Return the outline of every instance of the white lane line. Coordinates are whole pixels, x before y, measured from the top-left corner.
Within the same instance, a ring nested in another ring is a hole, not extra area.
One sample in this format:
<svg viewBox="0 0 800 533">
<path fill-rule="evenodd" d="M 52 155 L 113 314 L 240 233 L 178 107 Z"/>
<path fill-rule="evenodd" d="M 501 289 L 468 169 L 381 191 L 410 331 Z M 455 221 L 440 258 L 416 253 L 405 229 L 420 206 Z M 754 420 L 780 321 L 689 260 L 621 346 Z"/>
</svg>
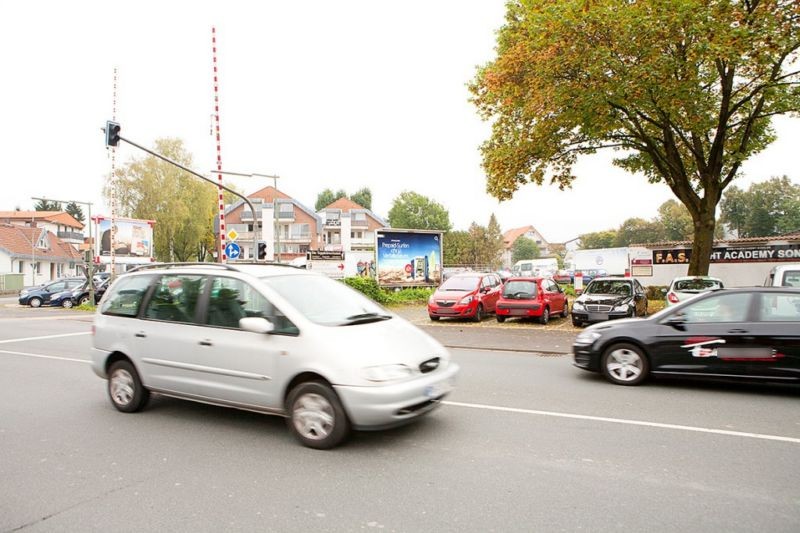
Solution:
<svg viewBox="0 0 800 533">
<path fill-rule="evenodd" d="M 594 421 L 669 429 L 750 438 L 793 443 L 800 444 L 800 438 L 745 432 L 671 424 L 624 419 L 555 412 L 477 404 L 448 401 L 442 401 L 443 404 L 459 407 L 527 414 Z"/>
<path fill-rule="evenodd" d="M 83 332 L 62 334 L 33 337 L 0 340 L 0 344 L 29 341 L 34 340 L 42 340 L 74 336 L 86 335 L 90 335 L 92 331 Z"/>
<path fill-rule="evenodd" d="M 4 354 L 17 355 L 36 358 L 49 359 L 60 360 L 74 362 L 87 363 L 91 363 L 91 361 L 84 359 L 79 359 L 56 356 L 45 355 L 41 354 L 36 354 L 23 352 L 0 350 L 0 353 Z"/>
</svg>

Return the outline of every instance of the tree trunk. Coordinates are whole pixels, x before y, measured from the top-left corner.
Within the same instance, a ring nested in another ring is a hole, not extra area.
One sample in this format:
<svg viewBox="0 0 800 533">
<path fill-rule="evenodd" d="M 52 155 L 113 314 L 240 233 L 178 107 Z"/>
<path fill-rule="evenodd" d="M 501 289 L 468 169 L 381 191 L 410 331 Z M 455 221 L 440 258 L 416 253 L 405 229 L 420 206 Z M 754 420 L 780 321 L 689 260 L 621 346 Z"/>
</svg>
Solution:
<svg viewBox="0 0 800 533">
<path fill-rule="evenodd" d="M 708 206 L 706 202 L 702 202 L 698 213 L 692 213 L 694 229 L 694 238 L 688 271 L 688 275 L 708 275 L 711 254 L 713 249 L 714 234 L 716 221 L 715 220 L 715 206 Z"/>
</svg>

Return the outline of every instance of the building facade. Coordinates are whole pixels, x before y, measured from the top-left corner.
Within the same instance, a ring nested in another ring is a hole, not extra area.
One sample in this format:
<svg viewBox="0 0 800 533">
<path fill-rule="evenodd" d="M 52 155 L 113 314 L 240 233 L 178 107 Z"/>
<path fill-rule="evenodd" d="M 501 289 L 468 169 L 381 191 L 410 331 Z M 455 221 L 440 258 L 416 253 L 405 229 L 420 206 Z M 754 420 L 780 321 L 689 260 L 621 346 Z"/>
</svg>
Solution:
<svg viewBox="0 0 800 533">
<path fill-rule="evenodd" d="M 375 241 L 375 232 L 379 229 L 387 226 L 387 222 L 371 211 L 347 198 L 340 198 L 319 211 L 317 215 L 321 221 L 321 247 L 326 251 L 361 252 L 374 251 Z"/>
<path fill-rule="evenodd" d="M 505 268 L 510 268 L 512 266 L 513 244 L 521 237 L 525 237 L 535 242 L 538 245 L 541 257 L 548 256 L 552 253 L 550 243 L 531 225 L 518 228 L 514 228 L 503 233 L 504 248 L 502 254 L 502 263 Z"/>
<path fill-rule="evenodd" d="M 0 274 L 22 274 L 24 286 L 38 285 L 62 277 L 84 275 L 82 256 L 75 246 L 60 239 L 56 234 L 44 227 L 33 227 L 16 224 L 0 223 Z"/>
</svg>

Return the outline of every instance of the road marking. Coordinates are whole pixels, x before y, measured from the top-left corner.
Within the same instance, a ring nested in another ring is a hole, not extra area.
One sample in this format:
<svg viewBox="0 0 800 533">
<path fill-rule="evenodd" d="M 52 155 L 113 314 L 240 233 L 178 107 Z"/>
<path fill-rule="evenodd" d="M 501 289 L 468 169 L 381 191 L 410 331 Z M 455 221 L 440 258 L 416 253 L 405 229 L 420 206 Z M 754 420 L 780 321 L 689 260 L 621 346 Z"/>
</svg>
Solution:
<svg viewBox="0 0 800 533">
<path fill-rule="evenodd" d="M 84 359 L 79 359 L 63 357 L 46 355 L 29 353 L 23 352 L 0 350 L 0 353 L 13 355 L 17 355 L 36 358 L 49 359 L 60 360 L 74 362 L 87 363 L 91 363 L 91 361 Z"/>
<path fill-rule="evenodd" d="M 34 340 L 44 340 L 48 339 L 68 337 L 72 336 L 89 335 L 91 334 L 91 330 L 86 332 L 84 332 L 61 334 L 44 336 L 34 337 L 20 338 L 12 339 L 0 340 L 0 344 L 29 341 Z"/>
<path fill-rule="evenodd" d="M 744 432 L 671 424 L 624 419 L 565 413 L 517 408 L 447 401 L 441 403 L 451 406 L 526 414 L 595 421 L 640 426 L 696 432 L 776 441 L 800 444 L 800 438 Z"/>
</svg>

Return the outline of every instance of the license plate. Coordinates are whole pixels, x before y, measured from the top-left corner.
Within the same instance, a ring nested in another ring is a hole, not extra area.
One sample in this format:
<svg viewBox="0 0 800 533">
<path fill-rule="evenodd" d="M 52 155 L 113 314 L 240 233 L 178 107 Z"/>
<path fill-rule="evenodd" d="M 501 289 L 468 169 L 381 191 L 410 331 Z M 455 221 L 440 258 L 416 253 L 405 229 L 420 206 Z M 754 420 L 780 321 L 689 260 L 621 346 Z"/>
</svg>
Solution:
<svg viewBox="0 0 800 533">
<path fill-rule="evenodd" d="M 588 319 L 591 321 L 604 321 L 609 319 L 609 317 L 608 313 L 604 313 L 590 312 L 588 315 Z"/>
</svg>

